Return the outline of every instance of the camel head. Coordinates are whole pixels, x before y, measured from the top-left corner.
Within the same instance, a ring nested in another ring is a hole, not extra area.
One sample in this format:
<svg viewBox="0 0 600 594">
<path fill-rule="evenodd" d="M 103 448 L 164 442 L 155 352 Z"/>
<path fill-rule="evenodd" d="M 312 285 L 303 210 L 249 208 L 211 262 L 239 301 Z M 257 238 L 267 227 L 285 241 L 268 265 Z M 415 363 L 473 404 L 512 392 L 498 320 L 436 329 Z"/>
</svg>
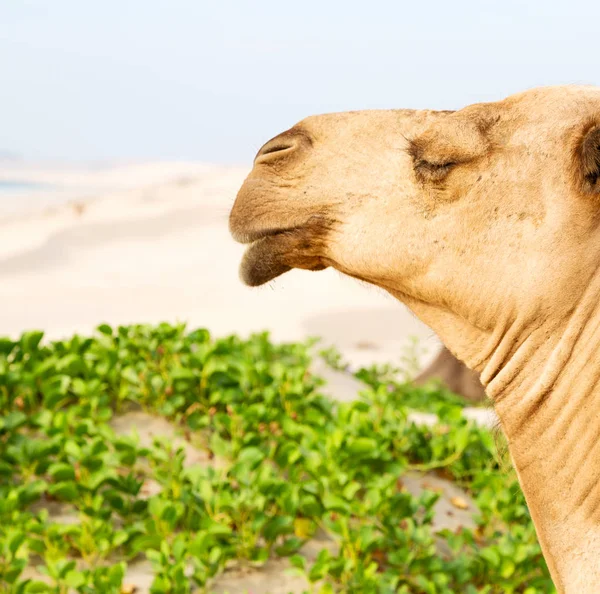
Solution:
<svg viewBox="0 0 600 594">
<path fill-rule="evenodd" d="M 402 110 L 361 111 L 309 117 L 268 142 L 258 151 L 253 169 L 240 190 L 230 216 L 230 229 L 235 239 L 249 245 L 241 266 L 241 276 L 248 285 L 262 284 L 293 268 L 316 270 L 330 267 L 383 288 L 404 302 L 443 339 L 456 354 L 474 368 L 481 369 L 487 336 L 509 329 L 518 318 L 522 325 L 537 323 L 542 315 L 547 323 L 559 323 L 573 307 L 595 269 L 600 249 L 600 233 L 596 232 L 600 213 L 600 89 L 581 87 L 558 87 L 532 90 L 495 103 L 476 104 L 454 112 Z"/>
<path fill-rule="evenodd" d="M 399 110 L 354 112 L 310 117 L 265 144 L 258 153 L 253 169 L 240 190 L 230 216 L 230 229 L 235 239 L 249 245 L 241 266 L 241 276 L 250 286 L 264 283 L 293 268 L 316 270 L 330 267 L 378 286 L 400 299 L 436 332 L 453 353 L 479 373 L 498 414 L 547 560 L 559 592 L 592 594 L 600 591 L 600 324 L 600 89 L 585 87 L 558 87 L 532 90 L 495 103 L 476 104 L 454 112 Z"/>
</svg>

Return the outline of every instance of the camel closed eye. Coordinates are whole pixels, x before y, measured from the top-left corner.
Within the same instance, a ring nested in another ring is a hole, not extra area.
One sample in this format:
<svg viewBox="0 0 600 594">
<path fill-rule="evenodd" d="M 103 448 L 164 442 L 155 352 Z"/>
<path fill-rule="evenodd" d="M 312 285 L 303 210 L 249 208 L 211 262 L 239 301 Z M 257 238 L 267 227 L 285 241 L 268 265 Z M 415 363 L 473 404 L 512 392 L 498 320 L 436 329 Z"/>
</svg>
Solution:
<svg viewBox="0 0 600 594">
<path fill-rule="evenodd" d="M 439 163 L 427 161 L 422 159 L 415 160 L 414 169 L 418 179 L 422 182 L 439 182 L 443 180 L 458 163 L 455 161 L 451 161 Z"/>
</svg>

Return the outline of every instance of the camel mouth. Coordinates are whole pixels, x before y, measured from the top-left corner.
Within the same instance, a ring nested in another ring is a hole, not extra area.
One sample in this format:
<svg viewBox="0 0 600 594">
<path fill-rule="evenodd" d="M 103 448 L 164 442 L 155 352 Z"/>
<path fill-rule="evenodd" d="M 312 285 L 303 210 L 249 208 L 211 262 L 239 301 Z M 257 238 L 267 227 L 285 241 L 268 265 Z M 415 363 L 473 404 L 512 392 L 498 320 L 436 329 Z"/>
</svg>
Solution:
<svg viewBox="0 0 600 594">
<path fill-rule="evenodd" d="M 323 256 L 324 250 L 323 238 L 309 225 L 278 229 L 270 229 L 246 233 L 238 233 L 234 236 L 236 240 L 242 243 L 249 244 L 243 257 L 240 268 L 240 277 L 245 284 L 252 287 L 259 286 L 271 281 L 294 268 L 316 271 L 325 269 L 330 265 Z"/>
</svg>

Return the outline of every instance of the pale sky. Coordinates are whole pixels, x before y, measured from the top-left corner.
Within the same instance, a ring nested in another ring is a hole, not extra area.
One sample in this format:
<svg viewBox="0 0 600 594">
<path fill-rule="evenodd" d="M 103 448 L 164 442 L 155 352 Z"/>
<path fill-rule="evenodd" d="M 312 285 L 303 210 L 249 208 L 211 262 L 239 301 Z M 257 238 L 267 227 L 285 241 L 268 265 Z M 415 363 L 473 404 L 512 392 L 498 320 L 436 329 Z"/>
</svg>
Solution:
<svg viewBox="0 0 600 594">
<path fill-rule="evenodd" d="M 249 163 L 262 143 L 309 114 L 356 109 L 406 107 L 452 109 L 474 102 L 493 100 L 536 85 L 567 83 L 600 84 L 600 47 L 598 43 L 600 4 L 595 0 L 445 0 L 387 0 L 0 0 L 0 150 L 16 151 L 26 158 L 81 161 L 131 158 L 188 159 L 227 163 Z"/>
</svg>

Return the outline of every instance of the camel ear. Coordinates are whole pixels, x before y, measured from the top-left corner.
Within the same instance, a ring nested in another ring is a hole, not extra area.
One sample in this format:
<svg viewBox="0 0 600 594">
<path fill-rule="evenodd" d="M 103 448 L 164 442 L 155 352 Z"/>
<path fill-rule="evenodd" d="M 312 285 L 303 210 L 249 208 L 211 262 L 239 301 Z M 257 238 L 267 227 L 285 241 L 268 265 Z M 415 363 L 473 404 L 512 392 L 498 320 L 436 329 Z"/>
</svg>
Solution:
<svg viewBox="0 0 600 594">
<path fill-rule="evenodd" d="M 584 191 L 595 194 L 600 193 L 600 125 L 593 125 L 587 132 L 582 139 L 579 150 L 579 166 L 583 179 Z"/>
</svg>

